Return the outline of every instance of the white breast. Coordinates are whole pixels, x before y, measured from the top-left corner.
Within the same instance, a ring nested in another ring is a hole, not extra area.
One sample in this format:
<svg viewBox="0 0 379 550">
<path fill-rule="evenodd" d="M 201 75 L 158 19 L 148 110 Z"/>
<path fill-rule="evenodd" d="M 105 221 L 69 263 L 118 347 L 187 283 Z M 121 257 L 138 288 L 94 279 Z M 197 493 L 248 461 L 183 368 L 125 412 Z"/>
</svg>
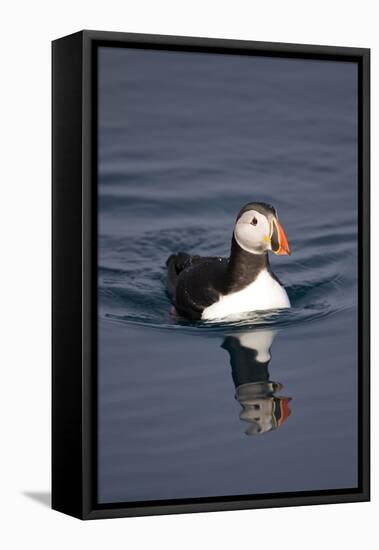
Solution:
<svg viewBox="0 0 379 550">
<path fill-rule="evenodd" d="M 272 330 L 256 330 L 254 331 L 245 332 L 237 334 L 232 334 L 237 338 L 239 342 L 240 346 L 256 351 L 256 355 L 255 360 L 262 363 L 267 362 L 271 360 L 271 356 L 270 349 L 277 332 Z"/>
<path fill-rule="evenodd" d="M 204 309 L 202 316 L 202 320 L 214 320 L 232 316 L 235 317 L 239 314 L 257 311 L 286 308 L 290 308 L 290 302 L 285 290 L 270 274 L 267 270 L 263 270 L 253 282 L 242 290 L 226 295 L 220 295 L 220 299 L 210 306 Z"/>
</svg>

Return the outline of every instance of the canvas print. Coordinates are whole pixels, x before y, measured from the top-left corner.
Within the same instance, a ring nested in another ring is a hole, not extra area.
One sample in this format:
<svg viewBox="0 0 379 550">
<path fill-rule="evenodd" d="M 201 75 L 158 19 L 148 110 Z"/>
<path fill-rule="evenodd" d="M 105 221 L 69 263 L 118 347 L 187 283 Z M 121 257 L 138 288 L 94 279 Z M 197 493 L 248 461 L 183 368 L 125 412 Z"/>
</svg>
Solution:
<svg viewBox="0 0 379 550">
<path fill-rule="evenodd" d="M 98 255 L 97 498 L 101 504 L 297 493 L 358 488 L 357 334 L 358 214 L 357 191 L 358 169 L 358 66 L 355 62 L 124 47 L 98 46 L 98 151 Z"/>
</svg>

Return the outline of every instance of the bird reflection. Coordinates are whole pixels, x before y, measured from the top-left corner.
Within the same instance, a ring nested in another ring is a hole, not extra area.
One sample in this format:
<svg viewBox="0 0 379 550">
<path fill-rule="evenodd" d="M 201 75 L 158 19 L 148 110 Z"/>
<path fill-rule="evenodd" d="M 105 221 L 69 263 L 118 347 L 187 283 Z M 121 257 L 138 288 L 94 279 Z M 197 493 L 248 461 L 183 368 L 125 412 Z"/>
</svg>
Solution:
<svg viewBox="0 0 379 550">
<path fill-rule="evenodd" d="M 232 369 L 232 375 L 236 390 L 235 396 L 242 408 L 240 415 L 240 419 L 250 424 L 244 433 L 248 435 L 256 435 L 278 429 L 285 421 L 291 413 L 289 406 L 291 398 L 274 395 L 282 390 L 282 384 L 270 380 L 268 368 L 271 358 L 270 348 L 277 332 L 269 330 L 246 332 L 226 336 L 221 347 L 227 350 L 230 356 L 230 362 Z"/>
</svg>

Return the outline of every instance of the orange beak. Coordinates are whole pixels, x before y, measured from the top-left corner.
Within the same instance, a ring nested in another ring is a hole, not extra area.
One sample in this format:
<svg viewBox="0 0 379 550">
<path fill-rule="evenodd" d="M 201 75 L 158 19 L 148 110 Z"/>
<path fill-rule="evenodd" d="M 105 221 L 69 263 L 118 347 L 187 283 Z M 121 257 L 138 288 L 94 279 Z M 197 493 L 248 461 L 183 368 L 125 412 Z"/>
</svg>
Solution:
<svg viewBox="0 0 379 550">
<path fill-rule="evenodd" d="M 280 407 L 281 413 L 280 418 L 278 422 L 278 427 L 280 427 L 286 420 L 291 413 L 291 409 L 289 407 L 289 402 L 293 399 L 291 398 L 283 397 L 279 397 L 280 403 Z"/>
<path fill-rule="evenodd" d="M 272 248 L 273 252 L 278 255 L 291 255 L 291 250 L 285 233 L 282 227 L 277 219 L 273 219 L 274 229 L 274 234 L 276 229 L 275 241 L 278 245 L 278 247 Z M 273 237 L 272 240 L 273 242 Z"/>
</svg>

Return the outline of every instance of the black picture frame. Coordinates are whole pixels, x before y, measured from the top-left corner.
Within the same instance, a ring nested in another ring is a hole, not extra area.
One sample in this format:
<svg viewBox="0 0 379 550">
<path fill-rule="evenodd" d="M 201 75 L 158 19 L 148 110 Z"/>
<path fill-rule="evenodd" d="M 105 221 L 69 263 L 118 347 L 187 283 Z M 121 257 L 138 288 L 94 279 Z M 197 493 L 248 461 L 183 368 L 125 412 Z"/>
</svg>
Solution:
<svg viewBox="0 0 379 550">
<path fill-rule="evenodd" d="M 52 139 L 53 221 L 52 364 L 52 508 L 82 519 L 88 519 L 272 507 L 366 501 L 370 498 L 370 248 L 370 49 L 292 44 L 92 31 L 82 31 L 54 41 L 52 45 Z M 187 499 L 107 505 L 97 505 L 96 486 L 97 459 L 96 454 L 97 422 L 96 392 L 97 242 L 97 47 L 111 46 L 200 52 L 310 59 L 327 59 L 353 61 L 358 64 L 359 86 L 358 98 L 359 142 L 358 160 L 359 298 L 358 351 L 359 435 L 359 487 L 352 489 L 209 498 Z"/>
</svg>

